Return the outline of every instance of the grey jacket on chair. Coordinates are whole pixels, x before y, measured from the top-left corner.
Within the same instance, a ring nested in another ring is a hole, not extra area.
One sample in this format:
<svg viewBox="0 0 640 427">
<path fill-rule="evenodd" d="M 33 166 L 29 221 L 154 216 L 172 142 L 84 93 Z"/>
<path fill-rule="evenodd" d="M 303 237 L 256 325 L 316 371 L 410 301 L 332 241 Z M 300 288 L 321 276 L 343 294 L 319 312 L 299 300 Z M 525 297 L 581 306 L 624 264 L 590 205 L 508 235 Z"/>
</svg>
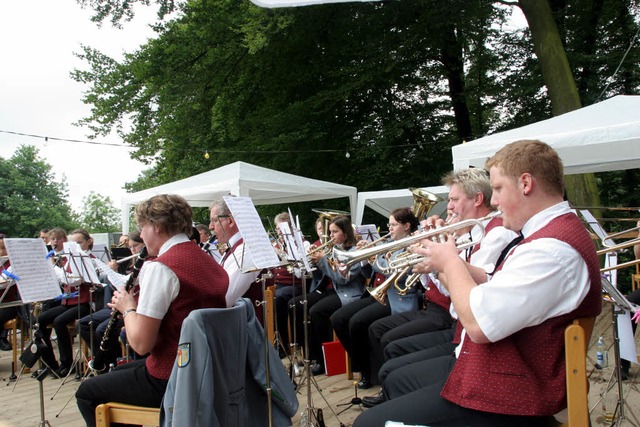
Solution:
<svg viewBox="0 0 640 427">
<path fill-rule="evenodd" d="M 173 368 L 161 407 L 160 426 L 191 427 L 236 427 L 268 426 L 264 340 L 263 329 L 257 320 L 250 301 L 240 298 L 232 308 L 195 310 L 184 320 L 179 341 L 179 355 Z M 295 390 L 274 348 L 269 344 L 270 374 L 271 378 L 273 426 L 288 426 L 299 407 Z"/>
</svg>

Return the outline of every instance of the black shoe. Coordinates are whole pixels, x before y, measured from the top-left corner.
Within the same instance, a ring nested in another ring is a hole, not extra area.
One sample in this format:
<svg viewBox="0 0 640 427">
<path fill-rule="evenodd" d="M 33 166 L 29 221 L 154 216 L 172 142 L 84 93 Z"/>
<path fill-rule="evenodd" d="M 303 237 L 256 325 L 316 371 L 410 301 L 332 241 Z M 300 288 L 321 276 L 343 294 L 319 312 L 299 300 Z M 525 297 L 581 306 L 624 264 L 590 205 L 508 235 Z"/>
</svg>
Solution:
<svg viewBox="0 0 640 427">
<path fill-rule="evenodd" d="M 5 338 L 1 337 L 0 340 L 0 350 L 5 351 L 11 351 L 12 349 L 11 343 Z"/>
<path fill-rule="evenodd" d="M 325 369 L 323 364 L 317 363 L 315 363 L 311 365 L 310 370 L 311 368 L 311 372 L 314 376 L 318 375 L 323 374 L 325 373 Z"/>
<path fill-rule="evenodd" d="M 372 384 L 370 380 L 363 376 L 361 376 L 361 378 L 359 382 L 357 383 L 357 387 L 360 389 L 368 389 L 372 387 Z"/>
<path fill-rule="evenodd" d="M 63 366 L 56 370 L 57 377 L 64 378 L 70 373 L 71 369 Z"/>
<path fill-rule="evenodd" d="M 371 396 L 366 396 L 362 398 L 362 403 L 366 408 L 370 408 L 382 403 L 383 403 L 387 400 L 386 399 L 382 391 L 380 391 L 377 395 Z"/>
<path fill-rule="evenodd" d="M 49 368 L 45 367 L 41 369 L 34 370 L 31 375 L 32 378 L 36 378 L 40 375 L 44 373 L 45 376 L 50 374 L 52 372 Z"/>
<path fill-rule="evenodd" d="M 629 378 L 629 371 L 630 367 L 628 366 L 622 366 L 621 369 L 621 380 L 624 381 L 628 380 Z"/>
</svg>

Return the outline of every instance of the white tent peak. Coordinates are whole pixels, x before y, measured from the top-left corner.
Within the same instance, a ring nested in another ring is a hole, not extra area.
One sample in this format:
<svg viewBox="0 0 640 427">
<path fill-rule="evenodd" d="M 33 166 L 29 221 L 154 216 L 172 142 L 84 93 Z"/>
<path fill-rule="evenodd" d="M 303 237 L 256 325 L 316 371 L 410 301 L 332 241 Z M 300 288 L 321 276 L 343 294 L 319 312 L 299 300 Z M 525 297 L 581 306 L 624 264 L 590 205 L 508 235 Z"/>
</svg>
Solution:
<svg viewBox="0 0 640 427">
<path fill-rule="evenodd" d="M 185 198 L 192 207 L 208 207 L 215 198 L 229 194 L 251 197 L 254 205 L 281 204 L 346 197 L 350 199 L 351 212 L 355 212 L 357 189 L 353 187 L 304 177 L 270 169 L 239 161 L 209 171 L 180 180 L 126 195 L 122 199 L 122 214 L 123 230 L 128 232 L 129 224 L 129 210 L 131 206 L 148 199 L 154 195 L 163 194 L 178 194 Z"/>
<path fill-rule="evenodd" d="M 454 171 L 472 166 L 484 167 L 485 161 L 506 144 L 523 139 L 536 139 L 547 143 L 557 151 L 564 164 L 565 174 L 572 174 L 598 172 L 636 168 L 640 167 L 640 96 L 620 95 L 601 102 L 548 119 L 518 128 L 486 136 L 470 142 L 454 146 L 452 150 Z"/>
</svg>

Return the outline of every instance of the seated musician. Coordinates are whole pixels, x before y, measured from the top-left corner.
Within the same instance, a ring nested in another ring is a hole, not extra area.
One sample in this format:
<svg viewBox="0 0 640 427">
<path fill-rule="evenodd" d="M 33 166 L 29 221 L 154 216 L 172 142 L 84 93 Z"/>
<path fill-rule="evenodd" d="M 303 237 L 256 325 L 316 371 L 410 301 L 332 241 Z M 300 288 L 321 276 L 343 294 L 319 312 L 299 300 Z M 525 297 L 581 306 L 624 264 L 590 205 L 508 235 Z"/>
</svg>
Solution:
<svg viewBox="0 0 640 427">
<path fill-rule="evenodd" d="M 522 426 L 554 425 L 554 415 L 566 407 L 566 390 L 564 348 L 564 330 L 575 318 L 596 316 L 600 313 L 602 304 L 599 264 L 591 238 L 580 221 L 564 200 L 563 165 L 556 152 L 546 144 L 536 141 L 518 141 L 504 147 L 487 162 L 493 191 L 492 202 L 502 213 L 504 226 L 521 235 L 504 249 L 505 256 L 490 279 L 473 276 L 460 258 L 452 237 L 442 244 L 423 240 L 424 249 L 414 250 L 428 257 L 427 261 L 450 292 L 451 300 L 464 330 L 461 343 L 455 354 L 430 359 L 410 385 L 401 390 L 392 388 L 391 375 L 384 383 L 390 400 L 363 413 L 354 423 L 355 427 L 383 426 L 386 420 L 425 425 Z"/>
<path fill-rule="evenodd" d="M 331 317 L 332 326 L 338 338 L 351 357 L 353 370 L 360 372 L 361 378 L 357 387 L 364 389 L 371 387 L 370 352 L 368 334 L 368 329 L 372 322 L 390 315 L 415 311 L 419 309 L 420 286 L 411 286 L 404 295 L 400 295 L 396 286 L 391 284 L 386 293 L 384 305 L 369 295 L 359 300 L 338 309 Z M 418 229 L 418 220 L 409 208 L 398 208 L 391 213 L 388 219 L 389 232 L 391 241 L 396 241 L 406 237 Z M 405 253 L 404 248 L 395 251 L 388 257 L 386 253 L 377 256 L 371 267 L 368 262 L 363 262 L 363 269 L 379 273 L 388 277 L 389 273 L 385 275 L 381 268 L 386 268 L 390 259 L 394 259 L 398 254 Z M 405 274 L 398 282 L 398 287 L 402 288 L 409 274 Z M 358 242 L 358 247 L 364 247 L 366 243 L 362 244 Z"/>
<path fill-rule="evenodd" d="M 307 285 L 306 304 L 303 303 L 303 296 L 299 295 L 292 298 L 287 303 L 292 334 L 290 341 L 300 347 L 302 347 L 304 340 L 304 334 L 305 326 L 303 322 L 304 318 L 304 307 L 306 306 L 308 310 L 316 303 L 322 299 L 333 294 L 333 285 L 329 277 L 324 274 L 322 270 L 317 268 L 312 271 L 311 283 Z M 308 252 L 312 251 L 321 246 L 324 233 L 323 219 L 320 217 L 315 220 L 315 228 L 318 239 L 308 248 Z"/>
<path fill-rule="evenodd" d="M 318 301 L 309 308 L 310 325 L 309 346 L 309 358 L 316 361 L 310 370 L 315 376 L 325 371 L 323 360 L 322 347 L 323 342 L 332 341 L 332 331 L 330 316 L 338 309 L 360 299 L 364 291 L 364 282 L 365 278 L 359 261 L 348 268 L 335 263 L 331 255 L 327 256 L 324 251 L 317 251 L 309 256 L 320 271 L 332 280 L 333 289 L 327 291 L 327 295 Z M 349 216 L 338 216 L 331 221 L 329 225 L 330 238 L 336 248 L 349 251 L 356 249 L 356 238 Z"/>
<path fill-rule="evenodd" d="M 104 308 L 81 318 L 78 323 L 80 335 L 90 349 L 92 356 L 94 356 L 98 350 L 105 330 L 111 317 L 112 309 L 106 306 Z M 105 360 L 107 366 L 116 362 L 117 358 L 121 355 L 121 349 L 117 340 L 108 340 L 109 346 Z M 130 232 L 128 243 L 129 248 L 133 254 L 139 254 L 144 245 L 139 231 Z M 116 283 L 110 283 L 107 275 L 106 281 L 110 290 L 107 294 L 113 296 L 113 288 Z M 115 323 L 114 327 L 120 330 L 124 324 L 120 317 Z M 113 261 L 109 264 L 115 274 L 117 274 L 118 264 Z M 130 264 L 127 268 L 130 275 L 135 260 L 131 260 Z M 122 283 L 126 283 L 128 276 L 120 275 Z M 93 331 L 93 341 L 91 334 Z"/>
<path fill-rule="evenodd" d="M 229 287 L 227 295 L 227 306 L 232 307 L 237 299 L 246 296 L 253 301 L 262 299 L 261 290 L 260 286 L 252 286 L 255 282 L 260 272 L 254 271 L 247 271 L 252 269 L 249 260 L 250 256 L 245 256 L 245 244 L 238 227 L 224 199 L 221 197 L 213 201 L 210 208 L 210 223 L 209 227 L 217 238 L 220 245 L 226 244 L 228 249 L 220 260 L 220 265 L 222 265 L 229 277 Z M 261 319 L 261 310 L 255 314 Z M 247 292 L 252 291 L 250 296 Z"/>
<path fill-rule="evenodd" d="M 0 309 L 0 328 L 2 328 L 5 322 L 15 318 L 20 314 L 19 307 L 6 307 Z M 4 241 L 4 239 L 8 237 L 4 234 L 0 233 L 0 257 L 7 257 L 1 267 L 2 270 L 11 271 L 10 266 L 11 265 Z M 1 302 L 6 303 L 18 300 L 20 299 L 16 285 L 13 284 Z M 12 347 L 5 335 L 7 331 L 3 329 L 0 338 L 0 350 L 7 351 L 11 351 Z M 0 281 L 2 282 L 2 286 L 0 286 L 0 295 L 5 292 L 6 286 L 10 285 L 10 280 L 8 276 L 0 273 Z"/>
<path fill-rule="evenodd" d="M 39 330 L 47 347 L 43 350 L 41 357 L 47 368 L 56 371 L 51 373 L 53 377 L 66 377 L 72 367 L 73 357 L 72 339 L 67 328 L 70 323 L 79 318 L 88 315 L 90 311 L 90 287 L 80 278 L 70 276 L 71 268 L 69 260 L 61 256 L 54 266 L 55 271 L 63 290 L 59 303 L 54 306 L 49 305 L 38 318 Z M 72 241 L 77 242 L 82 251 L 89 252 L 93 244 L 93 240 L 87 231 L 82 229 L 75 229 L 70 236 Z M 52 246 L 57 247 L 59 242 L 66 241 L 66 233 L 61 229 L 55 228 L 50 231 L 50 239 Z M 56 332 L 60 363 L 56 360 L 50 338 L 51 333 L 50 324 Z"/>
<path fill-rule="evenodd" d="M 228 276 L 220 266 L 189 239 L 192 229 L 192 209 L 182 197 L 175 195 L 158 195 L 138 205 L 135 211 L 137 223 L 141 226 L 141 234 L 150 256 L 158 257 L 144 264 L 140 272 L 140 293 L 137 303 L 130 289 L 115 292 L 110 306 L 122 313 L 129 343 L 138 354 L 151 353 L 147 358 L 118 366 L 113 371 L 84 381 L 76 391 L 77 404 L 87 426 L 95 426 L 95 409 L 99 404 L 111 401 L 151 407 L 159 407 L 175 362 L 182 322 L 193 309 L 226 307 L 226 295 L 228 288 Z"/>
<path fill-rule="evenodd" d="M 275 308 L 276 327 L 282 346 L 278 349 L 282 357 L 287 355 L 282 352 L 288 353 L 289 346 L 288 317 L 288 302 L 293 298 L 301 294 L 301 285 L 302 283 L 301 270 L 290 265 L 276 267 L 271 269 L 273 276 L 273 281 L 276 287 L 274 310 Z M 276 231 L 278 237 L 274 245 L 282 261 L 287 261 L 287 242 L 283 237 L 279 224 L 286 223 L 291 224 L 290 216 L 287 212 L 283 212 L 276 215 L 274 219 Z M 305 249 L 309 248 L 309 244 L 305 239 Z"/>
</svg>

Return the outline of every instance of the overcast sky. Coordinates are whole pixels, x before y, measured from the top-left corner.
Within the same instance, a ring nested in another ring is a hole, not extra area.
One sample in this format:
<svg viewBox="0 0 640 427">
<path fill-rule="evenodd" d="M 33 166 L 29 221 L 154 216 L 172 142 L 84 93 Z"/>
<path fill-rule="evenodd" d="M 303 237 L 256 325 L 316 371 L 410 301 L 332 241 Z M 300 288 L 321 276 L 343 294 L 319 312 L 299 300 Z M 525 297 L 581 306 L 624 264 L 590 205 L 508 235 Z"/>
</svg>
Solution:
<svg viewBox="0 0 640 427">
<path fill-rule="evenodd" d="M 8 160 L 21 144 L 36 146 L 42 159 L 51 165 L 58 181 L 66 176 L 73 210 L 80 211 L 82 199 L 92 191 L 111 198 L 116 207 L 120 206 L 124 183 L 135 179 L 145 166 L 129 158 L 130 149 L 50 140 L 7 134 L 6 131 L 68 139 L 87 140 L 88 130 L 72 124 L 87 115 L 90 108 L 81 102 L 84 86 L 69 77 L 70 71 L 84 64 L 72 54 L 80 51 L 80 44 L 90 45 L 119 60 L 125 51 L 131 52 L 154 34 L 146 25 L 153 21 L 155 8 L 139 8 L 134 22 L 124 24 L 124 30 L 113 29 L 108 22 L 100 28 L 90 21 L 90 11 L 81 9 L 75 0 L 5 0 L 0 3 L 0 36 L 3 60 L 0 69 L 0 156 Z M 109 137 L 96 141 L 121 144 L 117 137 Z"/>
</svg>

